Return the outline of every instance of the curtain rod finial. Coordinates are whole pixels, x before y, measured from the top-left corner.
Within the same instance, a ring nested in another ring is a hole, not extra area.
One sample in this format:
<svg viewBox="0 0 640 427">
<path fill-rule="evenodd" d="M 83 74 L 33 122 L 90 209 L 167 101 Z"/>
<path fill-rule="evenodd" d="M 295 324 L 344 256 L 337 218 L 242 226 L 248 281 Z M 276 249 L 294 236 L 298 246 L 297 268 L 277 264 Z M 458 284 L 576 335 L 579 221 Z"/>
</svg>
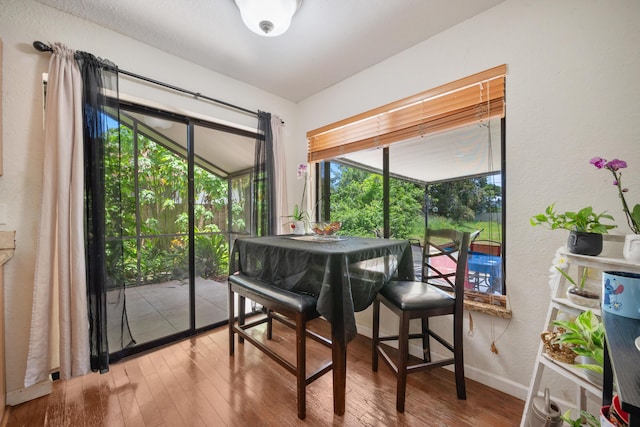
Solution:
<svg viewBox="0 0 640 427">
<path fill-rule="evenodd" d="M 51 47 L 44 43 L 40 41 L 34 41 L 33 43 L 33 47 L 37 50 L 41 52 L 51 52 L 53 51 Z"/>
</svg>

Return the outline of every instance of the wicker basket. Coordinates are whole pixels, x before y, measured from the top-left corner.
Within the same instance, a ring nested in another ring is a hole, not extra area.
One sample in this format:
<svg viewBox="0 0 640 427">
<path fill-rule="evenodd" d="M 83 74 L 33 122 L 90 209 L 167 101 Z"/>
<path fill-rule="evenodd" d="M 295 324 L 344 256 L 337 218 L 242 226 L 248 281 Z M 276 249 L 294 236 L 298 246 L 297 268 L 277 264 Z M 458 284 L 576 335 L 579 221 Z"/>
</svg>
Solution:
<svg viewBox="0 0 640 427">
<path fill-rule="evenodd" d="M 541 333 L 541 337 L 546 353 L 553 359 L 564 363 L 573 364 L 576 355 L 569 345 L 554 343 L 554 341 L 565 331 L 560 328 L 557 331 L 546 331 Z"/>
</svg>

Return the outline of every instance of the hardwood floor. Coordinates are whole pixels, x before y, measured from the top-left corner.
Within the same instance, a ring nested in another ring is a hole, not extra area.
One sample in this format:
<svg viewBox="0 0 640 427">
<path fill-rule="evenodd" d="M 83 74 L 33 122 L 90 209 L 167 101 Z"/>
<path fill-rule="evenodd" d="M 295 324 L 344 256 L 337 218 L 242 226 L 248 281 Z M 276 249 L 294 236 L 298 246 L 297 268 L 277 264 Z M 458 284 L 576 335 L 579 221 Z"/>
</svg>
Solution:
<svg viewBox="0 0 640 427">
<path fill-rule="evenodd" d="M 111 365 L 109 373 L 102 375 L 96 373 L 66 381 L 55 381 L 50 395 L 10 408 L 8 426 L 167 426 L 291 426 L 300 425 L 323 426 L 518 426 L 524 405 L 523 401 L 467 379 L 467 401 L 457 401 L 453 373 L 441 368 L 408 376 L 406 411 L 403 415 L 395 411 L 395 380 L 389 369 L 382 363 L 377 374 L 371 371 L 371 341 L 360 335 L 348 346 L 346 412 L 342 417 L 334 416 L 332 405 L 332 379 L 329 373 L 307 387 L 307 417 L 303 422 L 297 418 L 295 382 L 294 377 L 250 344 L 237 345 L 234 358 L 228 355 L 228 331 L 224 327 L 160 349 Z M 293 335 L 287 328 L 275 322 L 273 344 L 281 349 L 293 349 Z M 330 357 L 330 351 L 308 339 L 308 369 Z M 311 323 L 314 329 L 328 334 L 327 323 L 319 319 Z"/>
</svg>

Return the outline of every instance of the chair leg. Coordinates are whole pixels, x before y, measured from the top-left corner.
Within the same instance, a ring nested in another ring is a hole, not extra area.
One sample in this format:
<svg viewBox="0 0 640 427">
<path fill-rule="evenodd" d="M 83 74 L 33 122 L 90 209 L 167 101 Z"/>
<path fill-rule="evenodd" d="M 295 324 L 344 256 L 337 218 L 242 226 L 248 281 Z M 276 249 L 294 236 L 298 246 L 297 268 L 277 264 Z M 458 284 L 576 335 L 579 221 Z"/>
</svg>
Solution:
<svg viewBox="0 0 640 427">
<path fill-rule="evenodd" d="M 298 418 L 303 420 L 306 416 L 306 356 L 306 320 L 300 315 L 296 322 L 296 351 L 297 369 L 296 373 L 297 381 L 297 396 Z"/>
<path fill-rule="evenodd" d="M 238 326 L 241 326 L 245 324 L 245 314 L 246 298 L 238 293 Z M 239 335 L 238 338 L 238 342 L 240 343 L 244 343 L 244 339 L 243 337 Z"/>
<path fill-rule="evenodd" d="M 378 367 L 378 356 L 379 334 L 380 312 L 380 302 L 376 299 L 373 303 L 373 321 L 372 344 L 372 370 L 377 373 Z"/>
<path fill-rule="evenodd" d="M 396 408 L 398 412 L 404 412 L 405 406 L 405 400 L 407 376 L 407 369 L 409 353 L 409 330 L 410 318 L 407 312 L 403 312 L 400 318 L 400 324 L 398 342 L 398 354 L 397 391 Z"/>
<path fill-rule="evenodd" d="M 270 340 L 272 339 L 273 323 L 272 319 L 271 310 L 267 309 L 266 308 L 267 322 L 267 339 Z"/>
<path fill-rule="evenodd" d="M 429 328 L 429 317 L 423 317 L 421 322 L 422 324 L 422 330 L 423 352 L 423 362 L 427 363 L 431 361 L 430 354 L 430 346 L 429 339 L 430 341 Z"/>
<path fill-rule="evenodd" d="M 234 297 L 235 293 L 231 290 L 231 286 L 229 286 L 228 295 L 228 317 L 229 339 L 229 346 L 230 356 L 234 356 L 234 334 L 235 312 L 235 308 Z"/>
<path fill-rule="evenodd" d="M 464 371 L 463 342 L 463 319 L 461 314 L 454 315 L 454 332 L 453 330 L 454 338 L 454 364 L 457 396 L 461 400 L 466 400 L 466 392 Z"/>
</svg>

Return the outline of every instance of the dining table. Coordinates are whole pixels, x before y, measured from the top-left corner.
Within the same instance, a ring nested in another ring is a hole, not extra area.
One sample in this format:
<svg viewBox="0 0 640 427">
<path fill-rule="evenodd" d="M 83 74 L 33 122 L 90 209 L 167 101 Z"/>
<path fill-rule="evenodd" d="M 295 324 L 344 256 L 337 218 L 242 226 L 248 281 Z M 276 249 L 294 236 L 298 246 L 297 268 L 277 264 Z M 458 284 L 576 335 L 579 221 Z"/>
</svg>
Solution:
<svg viewBox="0 0 640 427">
<path fill-rule="evenodd" d="M 317 298 L 317 312 L 331 324 L 333 376 L 333 398 L 334 414 L 342 416 L 345 411 L 346 368 L 347 344 L 357 336 L 355 314 L 371 305 L 380 289 L 391 280 L 414 280 L 414 270 L 411 246 L 408 240 L 340 236 L 292 235 L 274 235 L 258 237 L 243 237 L 235 239 L 230 261 L 230 274 L 238 272 L 293 292 L 308 294 Z"/>
</svg>

